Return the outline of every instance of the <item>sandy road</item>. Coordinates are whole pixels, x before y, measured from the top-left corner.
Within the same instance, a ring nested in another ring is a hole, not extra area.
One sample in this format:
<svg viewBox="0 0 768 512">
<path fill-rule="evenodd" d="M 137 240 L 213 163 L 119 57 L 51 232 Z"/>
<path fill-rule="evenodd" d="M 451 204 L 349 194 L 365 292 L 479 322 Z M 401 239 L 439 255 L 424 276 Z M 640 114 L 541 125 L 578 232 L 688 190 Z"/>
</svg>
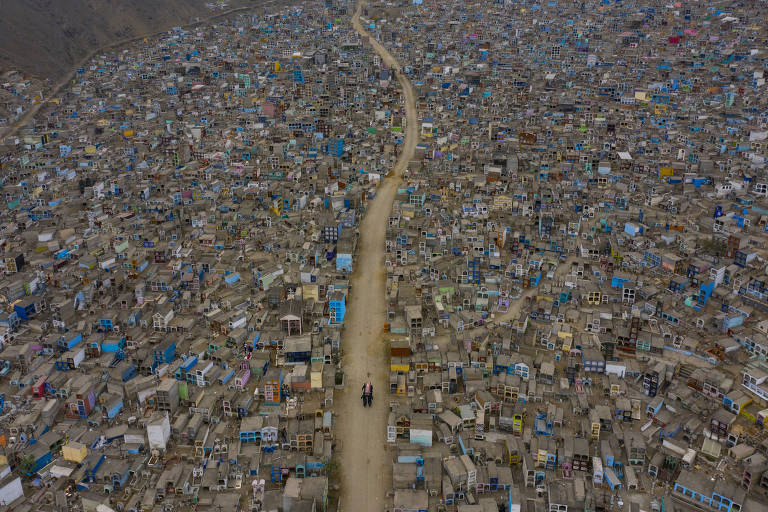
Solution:
<svg viewBox="0 0 768 512">
<path fill-rule="evenodd" d="M 398 72 L 397 77 L 404 93 L 407 123 L 404 143 L 397 162 L 388 175 L 378 187 L 375 199 L 368 204 L 366 213 L 359 228 L 358 257 L 355 262 L 342 337 L 346 388 L 336 400 L 337 419 L 336 433 L 342 444 L 340 459 L 342 476 L 341 509 L 345 512 L 383 511 L 386 490 L 390 488 L 391 476 L 391 456 L 386 449 L 386 423 L 388 412 L 388 361 L 383 337 L 386 309 L 385 237 L 389 216 L 402 174 L 413 156 L 418 139 L 415 94 L 407 78 Z M 391 70 L 400 70 L 400 65 L 377 40 L 368 38 L 373 48 Z M 373 408 L 363 408 L 360 397 L 362 384 L 370 377 L 375 389 Z M 362 5 L 359 3 L 352 20 L 353 27 L 363 37 L 368 36 L 359 20 Z"/>
</svg>

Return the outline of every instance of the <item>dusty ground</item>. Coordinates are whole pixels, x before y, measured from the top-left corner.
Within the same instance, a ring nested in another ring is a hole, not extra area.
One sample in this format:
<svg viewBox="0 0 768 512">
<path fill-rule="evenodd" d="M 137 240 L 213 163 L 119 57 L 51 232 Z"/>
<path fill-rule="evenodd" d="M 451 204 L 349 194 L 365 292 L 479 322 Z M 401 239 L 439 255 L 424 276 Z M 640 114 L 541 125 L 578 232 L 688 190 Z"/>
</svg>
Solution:
<svg viewBox="0 0 768 512">
<path fill-rule="evenodd" d="M 369 204 L 360 228 L 359 254 L 351 281 L 351 289 L 342 339 L 346 388 L 336 400 L 338 420 L 336 433 L 342 444 L 340 458 L 342 485 L 340 509 L 346 512 L 383 511 L 386 490 L 391 486 L 391 457 L 386 448 L 386 423 L 388 412 L 388 362 L 383 334 L 386 312 L 386 272 L 384 264 L 385 235 L 390 211 L 403 171 L 413 156 L 418 139 L 415 97 L 409 81 L 400 74 L 398 78 L 405 94 L 407 123 L 404 146 L 394 167 L 378 189 L 375 199 Z M 374 386 L 373 408 L 363 408 L 360 397 L 362 384 L 370 377 Z M 373 49 L 391 69 L 400 69 L 400 65 L 377 41 L 370 39 Z M 351 22 L 358 33 L 366 35 L 359 21 L 360 3 Z"/>
</svg>

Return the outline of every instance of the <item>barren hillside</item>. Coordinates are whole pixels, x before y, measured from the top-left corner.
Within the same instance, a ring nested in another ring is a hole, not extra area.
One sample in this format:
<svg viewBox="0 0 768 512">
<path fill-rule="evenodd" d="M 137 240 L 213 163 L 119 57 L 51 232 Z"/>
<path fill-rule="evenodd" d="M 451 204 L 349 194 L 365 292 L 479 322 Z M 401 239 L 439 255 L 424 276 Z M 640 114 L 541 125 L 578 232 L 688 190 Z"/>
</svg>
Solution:
<svg viewBox="0 0 768 512">
<path fill-rule="evenodd" d="M 38 77 L 56 79 L 69 70 L 92 50 L 107 44 L 188 23 L 215 14 L 212 8 L 221 1 L 213 0 L 0 0 L 0 69 L 17 69 Z M 228 9 L 258 3 L 251 0 L 225 0 Z"/>
</svg>

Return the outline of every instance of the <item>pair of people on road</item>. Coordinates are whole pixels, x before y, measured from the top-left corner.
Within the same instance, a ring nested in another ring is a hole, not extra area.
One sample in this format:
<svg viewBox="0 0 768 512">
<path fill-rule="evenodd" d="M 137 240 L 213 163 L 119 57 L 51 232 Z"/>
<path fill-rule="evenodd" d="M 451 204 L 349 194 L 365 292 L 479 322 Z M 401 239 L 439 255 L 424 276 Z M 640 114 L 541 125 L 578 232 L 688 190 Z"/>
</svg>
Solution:
<svg viewBox="0 0 768 512">
<path fill-rule="evenodd" d="M 362 396 L 361 396 L 363 403 L 364 407 L 372 405 L 373 392 L 373 388 L 372 384 L 369 379 L 362 387 Z"/>
</svg>

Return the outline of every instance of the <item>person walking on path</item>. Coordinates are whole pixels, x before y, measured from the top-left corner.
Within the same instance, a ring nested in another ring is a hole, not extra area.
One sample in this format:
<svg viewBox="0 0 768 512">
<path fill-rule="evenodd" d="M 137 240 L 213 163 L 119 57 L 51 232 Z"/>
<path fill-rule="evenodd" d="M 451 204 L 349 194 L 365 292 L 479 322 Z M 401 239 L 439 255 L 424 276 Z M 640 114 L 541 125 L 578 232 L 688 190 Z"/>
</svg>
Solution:
<svg viewBox="0 0 768 512">
<path fill-rule="evenodd" d="M 363 406 L 371 406 L 372 404 L 373 388 L 372 384 L 369 379 L 362 387 L 362 394 Z"/>
</svg>

